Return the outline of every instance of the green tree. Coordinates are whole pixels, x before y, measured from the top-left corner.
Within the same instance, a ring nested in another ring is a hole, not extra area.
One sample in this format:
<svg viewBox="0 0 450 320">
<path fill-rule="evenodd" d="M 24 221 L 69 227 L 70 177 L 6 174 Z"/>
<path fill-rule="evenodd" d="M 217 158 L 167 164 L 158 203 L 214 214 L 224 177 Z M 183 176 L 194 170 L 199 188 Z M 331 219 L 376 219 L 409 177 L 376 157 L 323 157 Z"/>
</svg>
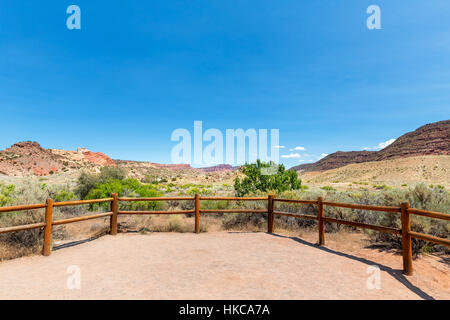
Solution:
<svg viewBox="0 0 450 320">
<path fill-rule="evenodd" d="M 93 174 L 82 172 L 78 179 L 77 188 L 76 186 L 75 192 L 81 199 L 85 199 L 89 193 L 99 185 L 105 183 L 110 179 L 123 181 L 126 177 L 126 171 L 122 168 L 110 166 L 106 166 L 102 167 L 99 174 Z"/>
<path fill-rule="evenodd" d="M 240 197 L 258 191 L 266 192 L 271 190 L 275 190 L 278 192 L 284 192 L 284 191 L 301 189 L 301 182 L 296 171 L 292 170 L 286 170 L 283 164 L 278 165 L 272 162 L 266 163 L 257 160 L 257 162 L 253 164 L 247 164 L 242 167 L 242 172 L 247 176 L 241 180 L 236 177 L 234 185 L 236 196 Z M 273 170 L 274 170 L 273 174 L 268 174 Z"/>
</svg>

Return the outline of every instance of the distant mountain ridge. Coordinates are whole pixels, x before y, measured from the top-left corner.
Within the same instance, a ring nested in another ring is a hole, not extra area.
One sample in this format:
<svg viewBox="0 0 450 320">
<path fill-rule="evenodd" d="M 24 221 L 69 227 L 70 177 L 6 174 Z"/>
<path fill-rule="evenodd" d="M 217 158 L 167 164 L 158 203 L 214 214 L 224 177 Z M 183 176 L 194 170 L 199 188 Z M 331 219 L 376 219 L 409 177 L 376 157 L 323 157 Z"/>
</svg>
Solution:
<svg viewBox="0 0 450 320">
<path fill-rule="evenodd" d="M 163 164 L 145 161 L 122 160 L 114 160 L 117 165 L 137 163 L 144 163 L 149 164 L 157 168 L 160 168 L 172 170 L 195 170 L 205 172 L 211 172 L 234 171 L 240 167 L 234 167 L 230 165 L 226 164 L 222 164 L 213 166 L 196 168 L 193 167 L 189 164 Z"/>
<path fill-rule="evenodd" d="M 401 136 L 391 144 L 385 148 L 379 151 L 355 151 L 345 152 L 339 151 L 331 154 L 312 164 L 304 164 L 290 168 L 299 171 L 323 171 L 337 168 L 345 166 L 349 164 L 375 161 L 379 161 L 416 156 L 429 155 L 450 155 L 450 120 L 445 120 L 422 126 L 416 130 L 405 134 Z"/>
<path fill-rule="evenodd" d="M 224 172 L 237 170 L 236 168 L 226 164 L 217 165 L 212 167 L 194 168 L 187 164 L 164 164 L 142 161 L 114 160 L 105 154 L 100 152 L 93 152 L 85 148 L 79 147 L 76 151 L 57 149 L 46 149 L 41 147 L 39 143 L 31 141 L 19 142 L 4 150 L 0 151 L 0 173 L 9 176 L 26 176 L 30 175 L 39 176 L 46 176 L 51 174 L 83 169 L 94 171 L 98 171 L 102 166 L 118 166 L 137 165 L 142 164 L 148 168 L 173 170 L 210 173 L 211 172 Z"/>
<path fill-rule="evenodd" d="M 114 160 L 100 152 L 93 152 L 84 148 L 78 148 L 76 152 L 56 149 L 44 149 L 37 142 L 27 141 L 17 143 L 4 150 L 0 151 L 0 174 L 11 176 L 25 176 L 29 175 L 44 176 L 67 171 L 85 169 L 97 171 L 104 166 L 127 166 L 143 166 L 157 170 L 175 170 L 206 173 L 235 171 L 239 168 L 226 164 L 222 164 L 210 167 L 200 168 L 194 168 L 187 164 L 163 164 L 140 161 Z M 323 171 L 338 168 L 350 164 L 426 155 L 450 155 L 450 119 L 425 125 L 412 132 L 407 133 L 385 148 L 379 151 L 354 151 L 346 152 L 338 151 L 323 158 L 315 163 L 301 165 L 291 168 L 300 171 Z"/>
</svg>

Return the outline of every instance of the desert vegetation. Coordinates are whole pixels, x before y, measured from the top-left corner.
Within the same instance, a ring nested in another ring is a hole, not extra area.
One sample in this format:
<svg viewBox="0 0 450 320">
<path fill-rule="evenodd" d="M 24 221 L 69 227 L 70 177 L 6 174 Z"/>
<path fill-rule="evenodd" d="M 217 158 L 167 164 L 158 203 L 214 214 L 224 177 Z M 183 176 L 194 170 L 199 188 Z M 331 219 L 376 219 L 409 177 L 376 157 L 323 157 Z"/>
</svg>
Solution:
<svg viewBox="0 0 450 320">
<path fill-rule="evenodd" d="M 328 201 L 376 205 L 398 206 L 403 202 L 407 202 L 414 208 L 443 212 L 449 212 L 450 206 L 450 199 L 448 191 L 439 187 L 431 187 L 423 184 L 419 184 L 406 190 L 393 188 L 374 191 L 365 189 L 352 191 L 340 191 L 333 189 L 299 190 L 276 193 L 276 197 L 291 199 L 315 200 L 320 196 Z M 333 207 L 326 206 L 325 215 L 332 218 L 384 226 L 401 228 L 401 218 L 399 214 Z M 325 223 L 326 232 L 338 232 L 342 230 L 353 232 L 364 232 L 368 234 L 372 243 L 382 245 L 388 248 L 401 249 L 401 240 L 400 236 L 368 230 L 362 230 L 347 226 L 331 223 Z M 411 223 L 412 231 L 424 233 L 445 238 L 450 235 L 450 222 L 413 215 Z M 267 215 L 232 214 L 224 222 L 224 227 L 231 229 L 250 229 L 259 228 L 264 230 L 267 225 Z M 315 221 L 280 216 L 276 218 L 276 228 L 294 231 L 300 228 L 309 228 L 317 226 Z M 278 202 L 276 210 L 290 213 L 316 215 L 318 208 L 314 205 L 298 205 Z M 446 247 L 432 244 L 421 240 L 413 239 L 413 252 L 417 254 L 424 252 L 444 252 L 448 254 L 450 250 Z M 267 194 L 262 192 L 258 192 L 250 194 L 256 196 Z"/>
<path fill-rule="evenodd" d="M 48 198 L 52 198 L 56 201 L 103 198 L 110 197 L 111 193 L 117 193 L 122 197 L 190 196 L 196 194 L 214 196 L 266 196 L 271 193 L 280 198 L 316 200 L 320 196 L 329 201 L 362 204 L 399 206 L 403 202 L 408 202 L 411 207 L 448 213 L 450 208 L 450 194 L 444 186 L 419 184 L 413 186 L 387 187 L 380 185 L 374 188 L 366 182 L 351 182 L 360 187 L 347 190 L 341 190 L 326 186 L 309 188 L 300 181 L 294 171 L 286 171 L 283 166 L 278 167 L 276 174 L 269 176 L 261 175 L 261 168 L 269 168 L 270 164 L 259 163 L 246 165 L 242 170 L 241 178 L 235 180 L 234 186 L 224 183 L 199 184 L 187 183 L 173 179 L 164 181 L 153 179 L 148 183 L 129 177 L 129 172 L 121 168 L 113 167 L 103 167 L 98 174 L 85 172 L 80 175 L 75 185 L 50 185 L 43 181 L 24 179 L 18 184 L 0 184 L 0 206 L 6 206 L 24 204 L 43 203 Z M 132 231 L 145 233 L 162 231 L 167 232 L 192 232 L 192 215 L 182 216 L 133 216 L 119 217 L 119 230 L 123 232 Z M 258 230 L 265 231 L 267 227 L 267 214 L 229 213 L 223 214 L 214 213 L 202 215 L 200 224 L 202 233 L 212 228 L 218 230 Z M 41 248 L 42 230 L 29 230 L 0 235 L 0 259 L 9 259 L 38 252 Z M 329 217 L 385 226 L 399 227 L 401 223 L 399 214 L 366 211 L 332 207 L 325 207 L 325 214 Z M 193 201 L 150 201 L 148 202 L 120 202 L 120 210 L 192 210 Z M 326 223 L 326 233 L 335 233 L 343 230 L 351 232 L 366 232 L 373 244 L 381 245 L 387 248 L 400 249 L 401 237 L 368 230 L 363 231 L 347 226 Z M 418 216 L 412 216 L 412 230 L 444 238 L 450 234 L 450 222 Z M 44 209 L 0 214 L 0 227 L 40 222 L 44 221 Z M 235 202 L 221 201 L 201 201 L 201 209 L 231 209 L 235 208 L 264 209 L 268 206 L 265 201 Z M 55 220 L 85 214 L 90 211 L 99 212 L 109 211 L 109 204 L 54 208 Z M 305 228 L 316 228 L 316 221 L 277 216 L 275 230 L 297 232 Z M 300 205 L 285 203 L 276 203 L 276 210 L 299 214 L 317 215 L 317 208 L 313 205 Z M 449 253 L 449 249 L 441 246 L 414 239 L 413 248 L 415 254 L 434 252 Z M 53 240 L 73 239 L 74 231 L 63 225 L 54 229 Z M 105 219 L 104 227 L 98 226 L 92 229 L 107 231 L 108 224 Z"/>
<path fill-rule="evenodd" d="M 241 197 L 253 192 L 260 191 L 266 192 L 269 191 L 274 191 L 281 192 L 289 190 L 296 190 L 301 188 L 301 182 L 298 178 L 297 172 L 293 170 L 286 171 L 284 165 L 277 165 L 274 163 L 264 163 L 259 160 L 253 164 L 246 164 L 241 168 L 242 172 L 245 176 L 242 180 L 237 177 L 235 180 L 234 187 L 236 196 Z"/>
</svg>

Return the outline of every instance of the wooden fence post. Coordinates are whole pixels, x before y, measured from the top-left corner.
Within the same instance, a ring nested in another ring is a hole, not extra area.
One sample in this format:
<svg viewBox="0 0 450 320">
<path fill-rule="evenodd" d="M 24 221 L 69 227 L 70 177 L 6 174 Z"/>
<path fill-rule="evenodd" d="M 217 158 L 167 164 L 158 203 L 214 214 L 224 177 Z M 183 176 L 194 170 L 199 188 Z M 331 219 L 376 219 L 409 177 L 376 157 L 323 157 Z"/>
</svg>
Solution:
<svg viewBox="0 0 450 320">
<path fill-rule="evenodd" d="M 49 256 L 51 252 L 52 232 L 52 224 L 53 220 L 52 216 L 53 212 L 53 199 L 47 199 L 46 204 L 45 217 L 45 221 L 46 225 L 44 228 L 44 236 L 43 251 L 43 255 L 45 256 Z"/>
<path fill-rule="evenodd" d="M 268 233 L 273 233 L 274 231 L 274 213 L 273 215 L 274 207 L 274 195 L 268 195 Z"/>
<path fill-rule="evenodd" d="M 110 235 L 116 235 L 117 233 L 117 227 L 118 207 L 118 194 L 116 193 L 114 193 L 111 195 L 113 199 L 111 202 L 111 208 L 112 214 L 110 217 Z"/>
<path fill-rule="evenodd" d="M 195 214 L 195 233 L 200 233 L 199 222 L 199 209 L 200 211 L 199 205 L 200 207 L 199 200 L 199 195 L 197 194 L 196 193 L 194 198 Z"/>
<path fill-rule="evenodd" d="M 404 274 L 409 276 L 413 274 L 412 257 L 412 249 L 411 236 L 409 233 L 411 229 L 410 215 L 408 211 L 409 207 L 409 203 L 401 203 L 401 210 L 402 232 L 402 244 L 403 266 L 403 270 Z"/>
<path fill-rule="evenodd" d="M 318 221 L 319 241 L 319 245 L 325 245 L 325 233 L 323 217 L 324 216 L 323 199 L 322 197 L 318 197 Z"/>
</svg>

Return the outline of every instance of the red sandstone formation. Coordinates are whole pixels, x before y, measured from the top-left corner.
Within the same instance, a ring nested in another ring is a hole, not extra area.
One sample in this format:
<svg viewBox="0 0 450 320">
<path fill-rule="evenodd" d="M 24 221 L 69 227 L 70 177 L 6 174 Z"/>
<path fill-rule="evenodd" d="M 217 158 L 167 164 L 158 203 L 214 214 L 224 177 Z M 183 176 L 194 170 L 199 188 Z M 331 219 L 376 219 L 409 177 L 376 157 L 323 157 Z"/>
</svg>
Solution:
<svg viewBox="0 0 450 320">
<path fill-rule="evenodd" d="M 85 158 L 85 159 L 94 164 L 102 166 L 114 166 L 116 165 L 114 161 L 103 153 L 98 152 L 84 151 L 86 152 L 82 152 L 82 153 Z"/>
</svg>

